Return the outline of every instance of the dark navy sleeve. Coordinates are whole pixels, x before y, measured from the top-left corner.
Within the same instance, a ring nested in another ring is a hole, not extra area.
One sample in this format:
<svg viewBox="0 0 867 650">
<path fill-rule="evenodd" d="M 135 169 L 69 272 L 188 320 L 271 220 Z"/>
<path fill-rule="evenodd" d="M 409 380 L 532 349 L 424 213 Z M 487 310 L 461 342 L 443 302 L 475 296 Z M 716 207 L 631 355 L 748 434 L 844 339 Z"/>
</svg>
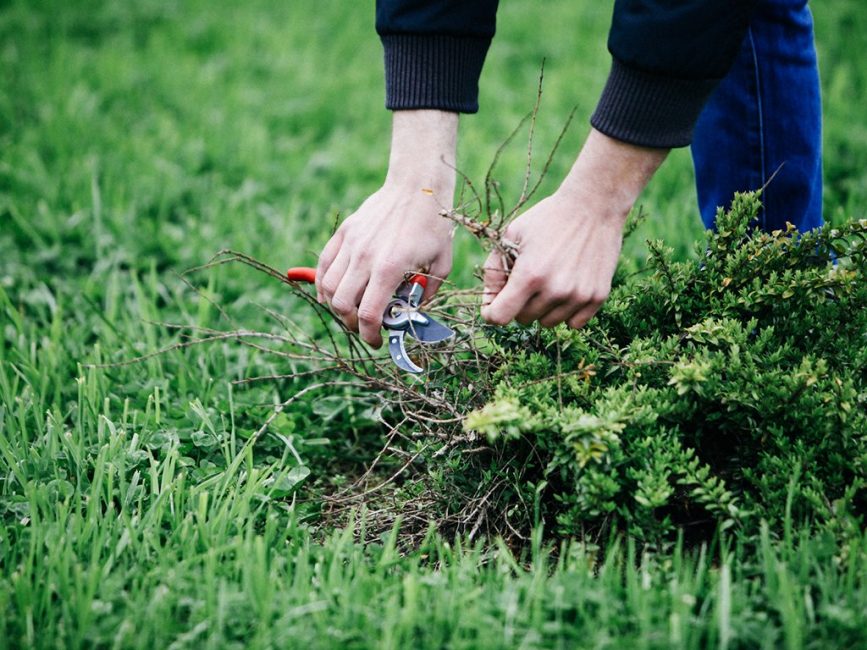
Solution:
<svg viewBox="0 0 867 650">
<path fill-rule="evenodd" d="M 668 148 L 689 145 L 698 116 L 716 86 L 734 62 L 748 27 L 756 0 L 616 0 L 608 44 L 613 60 L 611 72 L 591 122 L 596 129 L 616 139 L 643 146 Z"/>
<path fill-rule="evenodd" d="M 478 83 L 486 54 L 495 31 L 498 0 L 376 0 L 376 27 L 384 48 L 386 90 L 386 107 L 393 110 L 426 108 L 471 113 L 478 111 Z"/>
</svg>

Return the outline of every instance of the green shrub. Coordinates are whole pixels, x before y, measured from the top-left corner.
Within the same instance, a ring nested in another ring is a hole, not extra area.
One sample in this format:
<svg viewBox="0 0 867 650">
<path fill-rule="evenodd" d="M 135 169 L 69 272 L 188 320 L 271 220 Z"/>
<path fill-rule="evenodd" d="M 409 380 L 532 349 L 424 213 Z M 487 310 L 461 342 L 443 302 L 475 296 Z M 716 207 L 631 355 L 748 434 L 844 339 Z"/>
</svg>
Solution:
<svg viewBox="0 0 867 650">
<path fill-rule="evenodd" d="M 499 485 L 500 514 L 515 532 L 541 518 L 564 536 L 606 531 L 613 526 L 650 541 L 663 539 L 679 528 L 703 534 L 718 527 L 752 527 L 760 518 L 779 523 L 786 514 L 839 530 L 860 526 L 864 515 L 867 456 L 867 220 L 801 234 L 793 230 L 763 233 L 751 225 L 761 206 L 758 194 L 738 195 L 730 212 L 718 214 L 718 230 L 702 246 L 701 262 L 674 263 L 661 243 L 652 243 L 649 273 L 620 279 L 600 314 L 584 330 L 523 328 L 488 329 L 496 361 L 485 406 L 471 411 L 463 422 L 464 434 L 486 436 L 488 452 L 468 454 L 461 444 L 427 459 L 434 486 L 453 510 L 463 495 L 485 493 L 478 484 Z M 507 530 L 494 522 L 489 528 Z"/>
</svg>

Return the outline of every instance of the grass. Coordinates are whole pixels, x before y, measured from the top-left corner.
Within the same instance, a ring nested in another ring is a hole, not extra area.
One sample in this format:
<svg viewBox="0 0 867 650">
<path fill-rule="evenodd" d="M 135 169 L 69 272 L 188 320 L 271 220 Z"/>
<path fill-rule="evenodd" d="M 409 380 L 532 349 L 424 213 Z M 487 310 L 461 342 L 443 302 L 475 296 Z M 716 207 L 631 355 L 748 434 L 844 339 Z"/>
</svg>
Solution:
<svg viewBox="0 0 867 650">
<path fill-rule="evenodd" d="M 215 325 L 219 312 L 176 275 L 226 247 L 246 251 L 278 267 L 313 262 L 337 214 L 345 215 L 380 183 L 387 157 L 388 115 L 382 108 L 381 50 L 372 30 L 371 7 L 337 2 L 76 2 L 6 0 L 0 11 L 0 327 L 0 647 L 638 647 L 854 647 L 865 644 L 867 541 L 861 533 L 845 541 L 786 530 L 765 530 L 757 540 L 725 540 L 708 549 L 665 548 L 641 555 L 627 539 L 601 550 L 576 543 L 552 550 L 539 537 L 523 556 L 496 545 L 464 545 L 432 535 L 424 548 L 405 553 L 397 530 L 378 545 L 357 543 L 364 517 L 343 530 L 326 530 L 318 517 L 317 488 L 339 482 L 371 459 L 371 417 L 337 393 L 301 399 L 255 446 L 249 442 L 275 402 L 301 386 L 276 383 L 237 387 L 228 382 L 279 370 L 271 359 L 229 344 L 178 350 L 133 366 L 94 368 L 87 364 L 125 360 L 179 340 L 162 321 Z M 504 3 L 481 89 L 482 114 L 462 119 L 460 166 L 473 179 L 482 175 L 496 147 L 532 105 L 540 60 L 547 57 L 545 92 L 537 129 L 540 151 L 552 144 L 571 106 L 578 104 L 579 125 L 569 133 L 544 187 L 551 190 L 570 164 L 608 69 L 604 40 L 611 3 L 556 1 L 541 12 L 524 3 Z M 862 215 L 867 195 L 867 68 L 855 54 L 867 46 L 867 10 L 856 0 L 815 7 L 826 104 L 826 215 L 837 222 Z M 662 238 L 685 258 L 699 233 L 688 152 L 676 152 L 641 200 L 650 217 L 625 249 L 627 259 L 642 262 L 645 239 Z M 222 267 L 200 279 L 205 297 L 231 307 L 247 327 L 268 327 L 259 303 L 306 321 L 302 306 L 242 268 Z M 483 254 L 468 236 L 457 241 L 455 283 L 467 287 Z M 498 176 L 507 188 L 523 175 L 523 144 L 503 158 Z"/>
</svg>

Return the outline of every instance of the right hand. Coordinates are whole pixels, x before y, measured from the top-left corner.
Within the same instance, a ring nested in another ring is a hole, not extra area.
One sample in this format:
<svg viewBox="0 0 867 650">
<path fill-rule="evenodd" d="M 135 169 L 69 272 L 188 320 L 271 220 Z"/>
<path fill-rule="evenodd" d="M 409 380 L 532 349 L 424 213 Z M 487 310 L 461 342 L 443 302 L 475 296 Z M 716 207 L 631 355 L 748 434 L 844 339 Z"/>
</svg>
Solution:
<svg viewBox="0 0 867 650">
<path fill-rule="evenodd" d="M 439 213 L 443 206 L 437 200 L 438 196 L 451 196 L 451 187 L 441 191 L 419 184 L 387 183 L 365 201 L 358 210 L 346 219 L 328 242 L 320 255 L 316 273 L 316 288 L 318 301 L 327 303 L 350 330 L 359 331 L 363 340 L 377 349 L 382 343 L 381 326 L 384 310 L 407 273 L 420 271 L 430 274 L 425 293 L 425 299 L 434 294 L 451 269 L 453 224 Z"/>
<path fill-rule="evenodd" d="M 459 115 L 450 112 L 424 109 L 393 112 L 391 148 L 388 173 L 383 187 L 367 199 L 360 208 L 343 222 L 320 254 L 316 275 L 317 296 L 320 302 L 327 302 L 350 330 L 359 331 L 363 340 L 377 349 L 382 343 L 380 332 L 384 310 L 407 273 L 423 272 L 430 275 L 424 299 L 433 295 L 451 270 L 453 223 L 439 214 L 442 209 L 452 207 L 455 184 L 455 157 Z"/>
<path fill-rule="evenodd" d="M 596 312 L 608 295 L 620 252 L 624 223 L 638 196 L 667 155 L 667 150 L 642 147 L 619 141 L 592 129 L 570 172 L 557 191 L 515 219 L 505 230 L 504 237 L 518 244 L 518 253 L 509 273 L 505 272 L 501 254 L 492 252 L 485 265 L 485 298 L 481 316 L 491 324 L 504 325 L 514 319 L 523 325 L 538 320 L 543 327 L 553 327 L 564 321 L 574 328 L 582 328 Z"/>
</svg>

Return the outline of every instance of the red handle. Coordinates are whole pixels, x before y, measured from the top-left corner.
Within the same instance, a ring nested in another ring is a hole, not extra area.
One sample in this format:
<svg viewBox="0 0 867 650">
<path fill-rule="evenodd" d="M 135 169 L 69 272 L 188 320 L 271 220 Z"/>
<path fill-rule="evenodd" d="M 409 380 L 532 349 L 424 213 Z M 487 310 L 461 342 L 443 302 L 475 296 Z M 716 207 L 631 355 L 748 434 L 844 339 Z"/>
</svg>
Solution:
<svg viewBox="0 0 867 650">
<path fill-rule="evenodd" d="M 288 280 L 298 282 L 315 283 L 316 271 L 313 267 L 294 267 L 287 270 L 286 276 Z M 409 279 L 410 284 L 419 284 L 425 289 L 427 285 L 427 277 L 420 274 L 416 274 Z"/>
<path fill-rule="evenodd" d="M 295 267 L 288 269 L 286 275 L 288 280 L 298 282 L 315 283 L 316 271 L 314 268 L 308 267 Z"/>
</svg>

